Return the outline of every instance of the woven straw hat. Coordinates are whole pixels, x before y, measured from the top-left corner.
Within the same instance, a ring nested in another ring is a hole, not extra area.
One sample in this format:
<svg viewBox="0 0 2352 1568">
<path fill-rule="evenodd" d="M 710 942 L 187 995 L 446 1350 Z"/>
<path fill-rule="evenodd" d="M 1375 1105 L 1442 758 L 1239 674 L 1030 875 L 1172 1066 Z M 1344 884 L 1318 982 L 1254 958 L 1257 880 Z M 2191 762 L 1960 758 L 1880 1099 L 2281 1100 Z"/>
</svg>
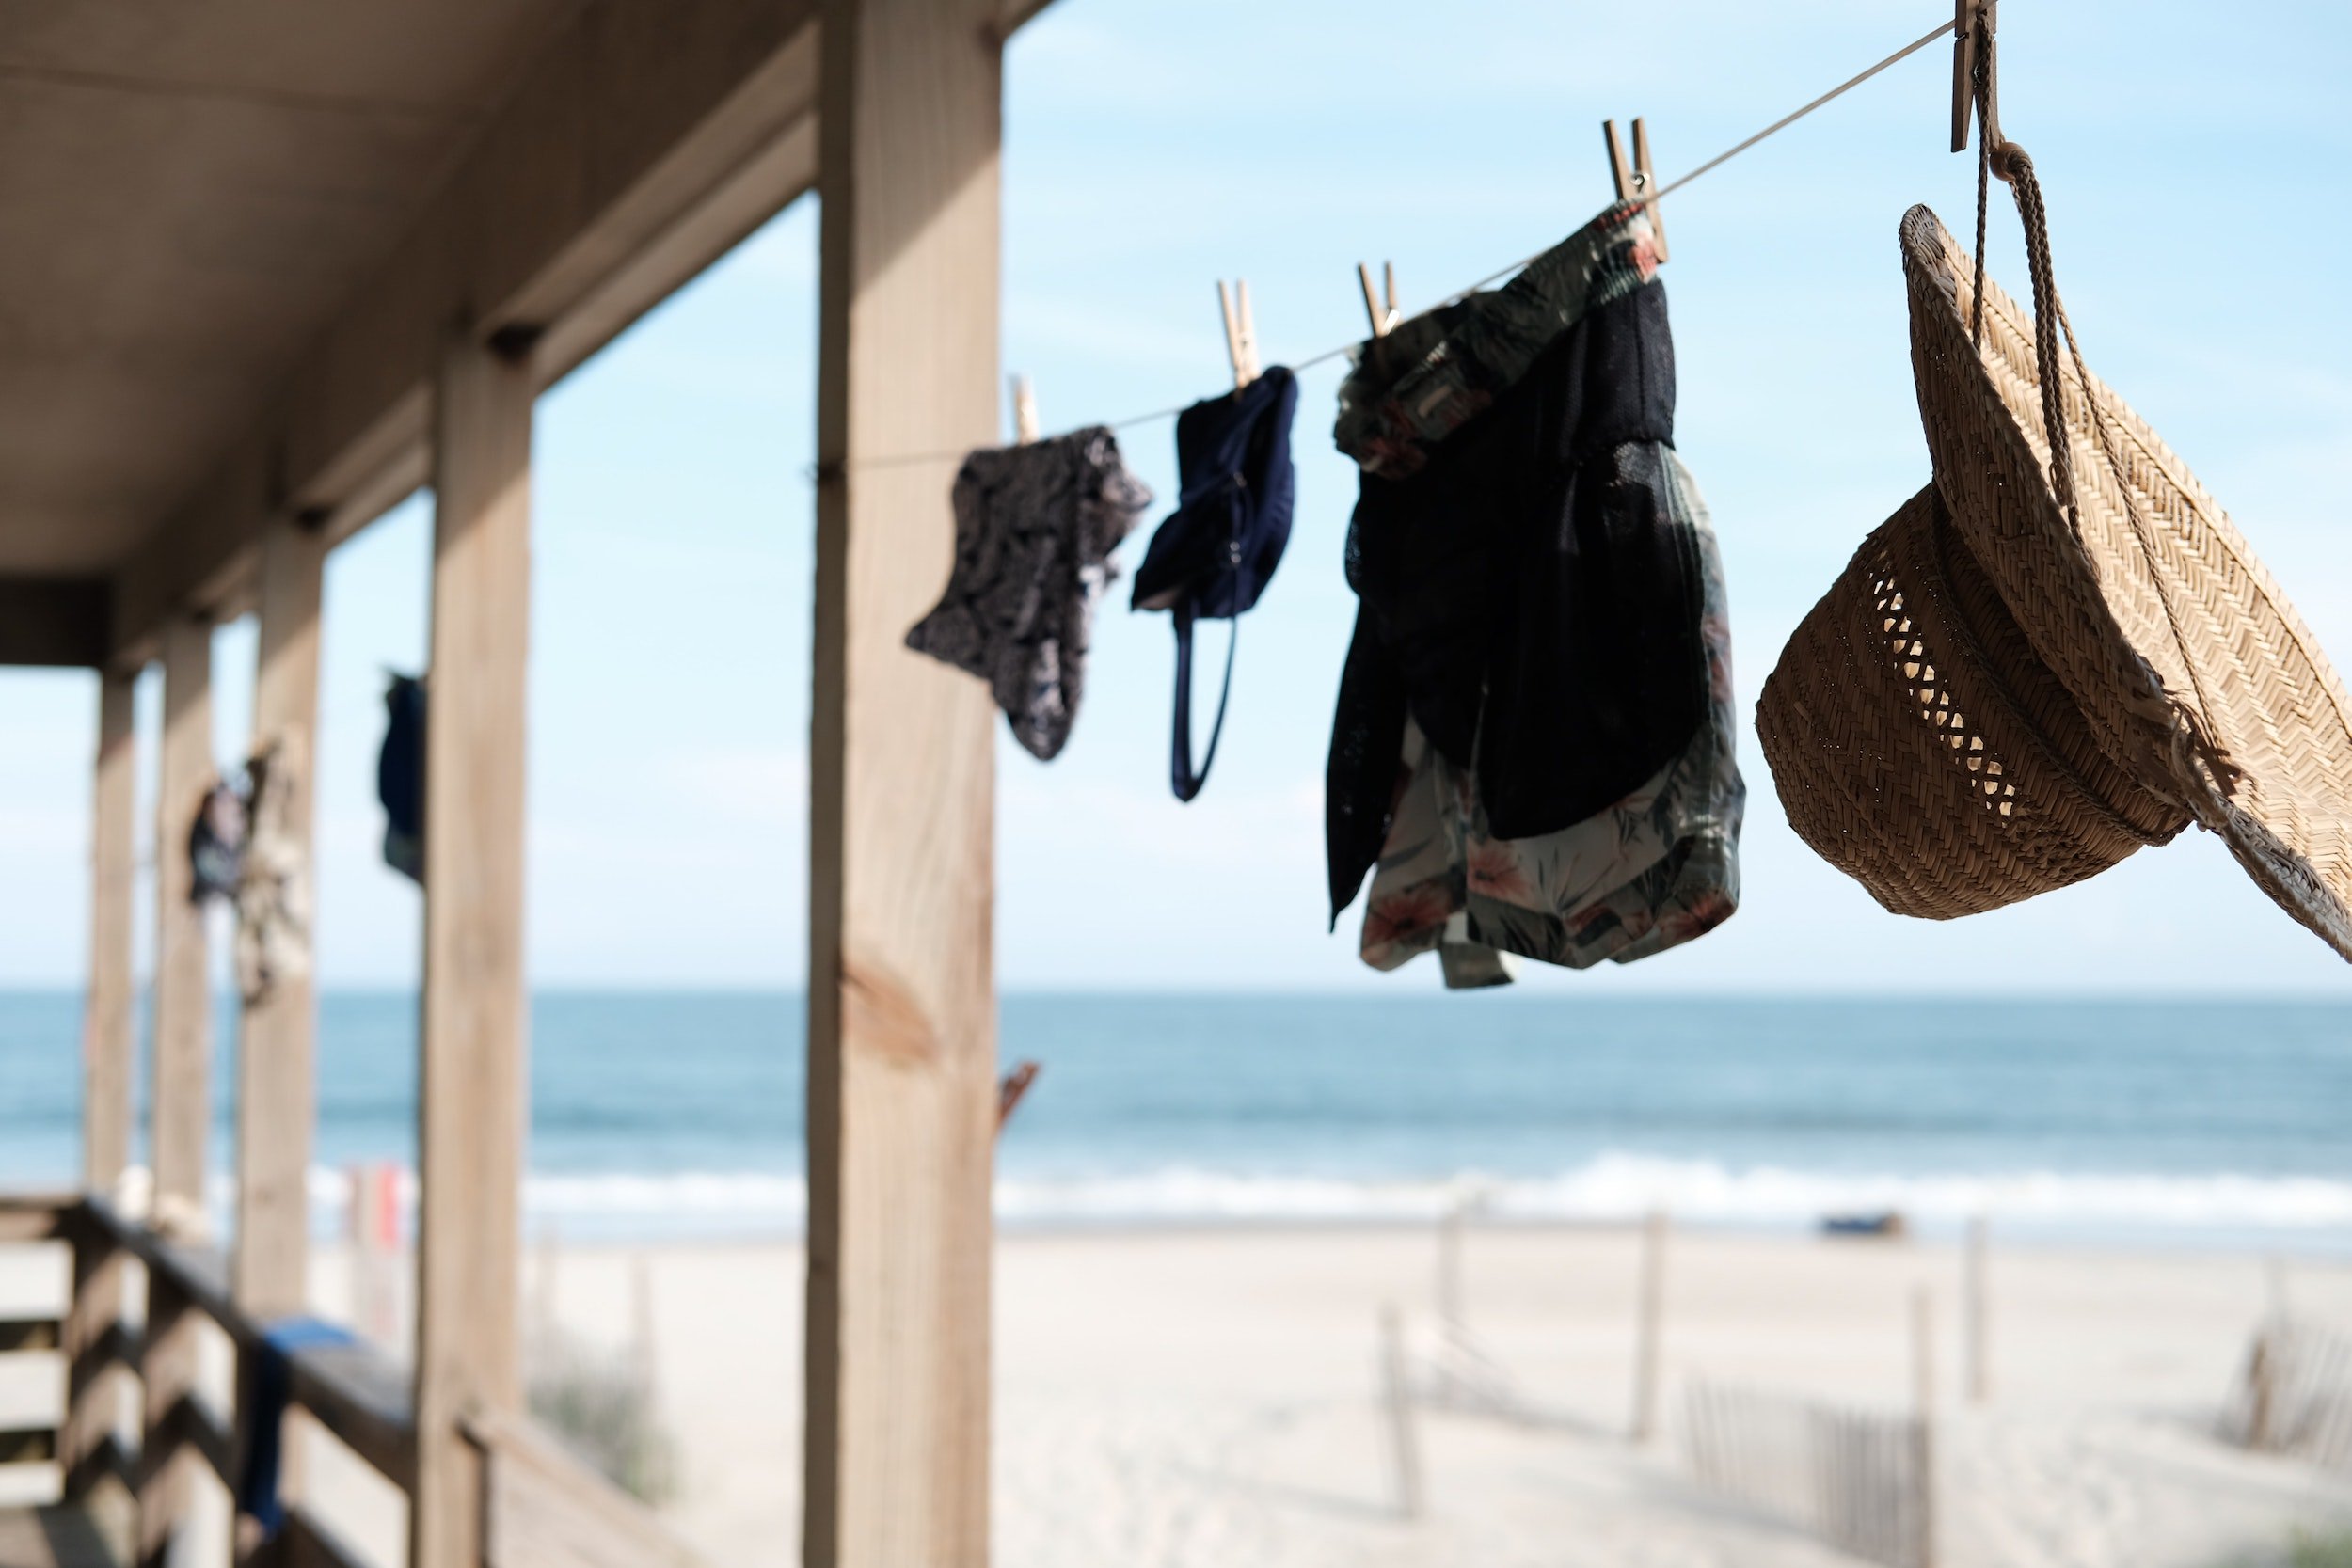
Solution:
<svg viewBox="0 0 2352 1568">
<path fill-rule="evenodd" d="M 2186 825 L 2187 812 L 2141 789 L 2098 749 L 2078 708 L 2026 641 L 1931 483 L 1874 531 L 1792 637 L 1757 705 L 1758 734 L 1791 823 L 1809 845 L 1897 913 L 1937 919 L 1980 912 L 2085 879 Z"/>
<path fill-rule="evenodd" d="M 2352 952 L 2352 702 L 2307 628 L 2223 511 L 2148 427 L 2081 363 L 2050 277 L 2046 226 L 2030 160 L 2011 147 L 2010 174 L 2026 224 L 2042 334 L 2009 296 L 1986 283 L 1979 339 L 1976 265 L 1924 206 L 1901 221 L 1917 391 L 1936 481 L 1874 536 L 1792 640 L 1759 705 L 1759 731 L 1792 822 L 1805 840 L 1899 911 L 1943 917 L 2000 906 L 2087 877 L 2193 820 L 2220 834 L 2265 892 L 2348 958 Z M 1974 780 L 1970 816 L 1929 763 Z"/>
</svg>

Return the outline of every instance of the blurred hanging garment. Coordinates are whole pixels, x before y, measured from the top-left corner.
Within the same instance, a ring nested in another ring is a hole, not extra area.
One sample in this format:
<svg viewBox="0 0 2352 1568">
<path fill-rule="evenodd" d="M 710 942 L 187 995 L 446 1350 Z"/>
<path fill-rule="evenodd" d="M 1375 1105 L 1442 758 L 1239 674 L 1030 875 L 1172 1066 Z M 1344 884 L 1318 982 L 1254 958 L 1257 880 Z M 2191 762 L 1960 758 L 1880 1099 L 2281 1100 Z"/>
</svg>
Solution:
<svg viewBox="0 0 2352 1568">
<path fill-rule="evenodd" d="M 263 1326 L 259 1342 L 250 1352 L 252 1410 L 248 1438 L 242 1454 L 234 1487 L 236 1512 L 255 1523 L 263 1541 L 274 1540 L 285 1525 L 286 1500 L 280 1491 L 286 1436 L 284 1420 L 294 1402 L 293 1357 L 305 1350 L 352 1345 L 358 1337 L 348 1327 L 307 1315 L 276 1319 Z"/>
<path fill-rule="evenodd" d="M 250 796 L 250 834 L 235 895 L 238 919 L 234 954 L 241 992 L 248 1006 L 264 1001 L 278 984 L 308 974 L 310 961 L 310 916 L 308 859 L 292 816 L 298 791 L 297 770 L 304 765 L 298 731 L 289 730 L 247 763 Z"/>
<path fill-rule="evenodd" d="M 188 844 L 191 871 L 191 900 L 198 903 L 234 896 L 246 856 L 248 832 L 248 810 L 245 795 L 230 782 L 216 781 L 208 790 L 192 825 Z"/>
<path fill-rule="evenodd" d="M 1624 205 L 1604 214 L 1504 286 L 1418 319 L 1370 343 L 1343 388 L 1336 440 L 1364 469 L 1345 563 L 1362 605 L 1343 677 L 1327 781 L 1327 833 L 1334 922 L 1375 864 L 1361 952 L 1381 969 L 1438 949 L 1450 985 L 1502 983 L 1508 973 L 1469 959 L 1480 947 L 1571 967 L 1642 958 L 1712 929 L 1737 906 L 1737 841 L 1745 792 L 1734 761 L 1727 613 L 1714 534 L 1694 483 L 1672 449 L 1676 367 L 1646 217 Z"/>
<path fill-rule="evenodd" d="M 1176 431 L 1180 489 L 1178 508 L 1160 525 L 1136 575 L 1132 609 L 1171 611 L 1177 648 L 1170 770 L 1172 791 L 1184 802 L 1197 797 L 1214 762 L 1230 696 L 1239 617 L 1258 602 L 1282 556 L 1291 530 L 1296 483 L 1290 444 L 1298 394 L 1295 377 L 1288 369 L 1275 366 L 1232 392 L 1196 404 L 1179 416 Z M 1191 746 L 1191 677 L 1194 625 L 1200 618 L 1234 621 L 1207 751 L 1195 768 Z"/>
<path fill-rule="evenodd" d="M 939 604 L 907 633 L 906 644 L 985 680 L 1022 748 L 1042 760 L 1054 759 L 1069 739 L 1080 701 L 1095 608 L 1116 573 L 1109 557 L 1152 501 L 1151 491 L 1127 471 L 1111 431 L 1096 427 L 1025 445 L 974 451 L 963 462 L 952 492 L 958 541 L 951 578 Z"/>
<path fill-rule="evenodd" d="M 422 884 L 424 761 L 427 692 L 423 680 L 392 672 L 386 693 L 387 727 L 378 763 L 378 794 L 386 817 L 383 854 L 386 865 Z"/>
</svg>

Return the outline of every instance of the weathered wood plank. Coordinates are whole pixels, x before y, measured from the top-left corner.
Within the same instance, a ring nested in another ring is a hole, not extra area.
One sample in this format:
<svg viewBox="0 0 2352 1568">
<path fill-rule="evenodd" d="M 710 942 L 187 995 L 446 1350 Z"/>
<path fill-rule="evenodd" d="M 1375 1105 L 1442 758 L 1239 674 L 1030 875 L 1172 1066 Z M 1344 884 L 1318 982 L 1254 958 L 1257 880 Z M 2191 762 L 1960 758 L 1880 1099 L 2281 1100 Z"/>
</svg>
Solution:
<svg viewBox="0 0 2352 1568">
<path fill-rule="evenodd" d="M 487 1413 L 468 1423 L 468 1433 L 485 1454 L 488 1485 L 484 1568 L 704 1568 L 700 1559 L 672 1535 L 656 1515 L 557 1446 L 526 1419 L 512 1415 Z"/>
<path fill-rule="evenodd" d="M 451 321 L 469 316 L 486 337 L 510 327 L 548 331 L 550 354 L 538 356 L 534 373 L 543 387 L 652 305 L 716 257 L 704 244 L 673 248 L 674 274 L 605 293 L 613 277 L 684 225 L 739 238 L 794 198 L 813 177 L 738 179 L 814 112 L 815 75 L 810 32 L 819 0 L 603 0 L 581 7 L 509 95 L 408 236 L 290 374 L 270 411 L 181 510 L 145 541 L 116 586 L 112 636 L 119 652 L 142 651 L 171 607 L 193 601 L 222 610 L 248 588 L 265 520 L 284 509 L 334 509 L 426 445 L 439 339 Z M 576 309 L 596 317 L 585 330 L 558 330 Z M 712 222 L 714 200 L 744 202 Z"/>
<path fill-rule="evenodd" d="M 530 579 L 532 378 L 527 365 L 454 333 L 442 352 L 436 429 L 437 495 L 426 783 L 417 1384 L 415 1401 L 418 1451 L 410 1546 L 415 1568 L 475 1568 L 481 1518 L 480 1459 L 458 1425 L 469 1410 L 519 1408 L 518 1331 L 519 1194 L 526 1111 L 523 911 L 524 778 Z"/>
<path fill-rule="evenodd" d="M 167 623 L 164 642 L 164 713 L 157 800 L 154 885 L 157 929 L 153 998 L 151 1142 L 155 1217 L 162 1223 L 194 1223 L 202 1217 L 211 1106 L 211 1015 L 204 912 L 193 900 L 189 836 L 206 792 L 217 778 L 213 751 L 211 684 L 212 629 L 199 619 L 182 615 Z"/>
<path fill-rule="evenodd" d="M 238 1302 L 247 1314 L 262 1321 L 303 1310 L 307 1300 L 308 1183 L 313 1129 L 315 999 L 308 971 L 278 977 L 265 996 L 243 1001 L 238 1068 L 238 1190 L 232 1273 Z M 320 655 L 320 614 L 325 543 L 321 532 L 281 516 L 263 535 L 252 748 L 257 754 L 274 748 L 291 786 L 285 825 L 304 864 L 300 906 L 308 909 Z"/>
<path fill-rule="evenodd" d="M 995 1100 L 992 912 L 994 712 L 983 686 L 907 650 L 901 639 L 946 580 L 954 546 L 946 498 L 955 462 L 904 463 L 904 456 L 986 444 L 996 428 L 1001 55 L 991 4 L 917 0 L 830 0 L 824 14 L 818 595 L 812 761 L 807 1388 L 803 1555 L 811 1568 L 986 1563 L 989 1548 L 990 1193 Z"/>
</svg>

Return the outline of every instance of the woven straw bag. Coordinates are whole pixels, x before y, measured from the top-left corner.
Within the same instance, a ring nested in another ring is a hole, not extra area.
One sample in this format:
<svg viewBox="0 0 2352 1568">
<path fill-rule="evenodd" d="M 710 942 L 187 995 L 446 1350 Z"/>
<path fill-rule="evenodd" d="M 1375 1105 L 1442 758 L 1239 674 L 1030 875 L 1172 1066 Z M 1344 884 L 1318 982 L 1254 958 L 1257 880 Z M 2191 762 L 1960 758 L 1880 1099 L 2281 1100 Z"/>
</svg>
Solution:
<svg viewBox="0 0 2352 1568">
<path fill-rule="evenodd" d="M 2046 224 L 2030 160 L 2010 146 L 2010 174 L 2026 224 L 2042 335 L 2012 299 L 1987 283 L 1978 337 L 1975 265 L 1929 210 L 1914 207 L 1900 224 L 1918 400 L 1936 476 L 1929 523 L 1890 521 L 1798 630 L 1759 706 L 1759 730 L 1792 821 L 1808 842 L 1901 912 L 1946 916 L 1994 907 L 2079 879 L 2193 820 L 2220 834 L 2265 892 L 2348 958 L 2352 952 L 2352 705 L 2316 641 L 2221 509 L 2144 422 L 2082 366 L 2051 280 Z M 1925 765 L 1952 763 L 1896 730 L 1875 777 L 1836 758 L 1836 725 L 1894 709 L 1836 685 L 1855 678 L 1907 691 L 1904 709 L 1951 754 L 1950 722 L 1935 720 L 1947 689 L 1971 742 L 1980 737 L 2005 780 L 1996 798 L 1979 783 L 1968 820 Z M 1836 621 L 1853 626 L 1863 576 L 1890 573 L 1917 628 L 1922 661 L 1938 673 L 1939 703 L 1924 703 L 1904 661 L 1835 665 L 1824 652 Z M 1958 650 L 1931 659 L 1940 638 Z"/>
</svg>

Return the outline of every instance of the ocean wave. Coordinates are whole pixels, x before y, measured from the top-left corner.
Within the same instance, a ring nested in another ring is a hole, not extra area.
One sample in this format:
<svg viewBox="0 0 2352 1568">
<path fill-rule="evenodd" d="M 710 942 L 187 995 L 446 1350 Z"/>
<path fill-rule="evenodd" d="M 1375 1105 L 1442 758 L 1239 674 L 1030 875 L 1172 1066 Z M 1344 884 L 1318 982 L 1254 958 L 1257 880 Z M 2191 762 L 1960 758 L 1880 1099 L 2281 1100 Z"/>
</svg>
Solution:
<svg viewBox="0 0 2352 1568">
<path fill-rule="evenodd" d="M 1000 1174 L 995 1212 L 1008 1227 L 1429 1222 L 1459 1209 L 1503 1223 L 1614 1223 L 1661 1209 L 1691 1224 L 1770 1227 L 1810 1227 L 1828 1215 L 1897 1210 L 1930 1231 L 1984 1214 L 2010 1227 L 2079 1232 L 2303 1233 L 2352 1229 L 2352 1181 L 2319 1177 L 2026 1170 L 1969 1173 L 1867 1173 L 1609 1153 L 1549 1176 L 1462 1172 L 1442 1177 L 1380 1178 L 1231 1170 L 1184 1165 L 1085 1175 Z M 805 1216 L 806 1186 L 799 1177 L 771 1172 L 533 1173 L 524 1184 L 528 1229 L 582 1236 L 617 1229 L 648 1232 L 798 1232 Z M 352 1194 L 345 1171 L 312 1172 L 310 1196 L 323 1235 L 341 1233 Z M 404 1229 L 413 1223 L 414 1175 L 400 1171 L 395 1187 Z M 230 1196 L 225 1185 L 214 1194 L 215 1208 L 225 1214 Z"/>
<path fill-rule="evenodd" d="M 1661 1208 L 1692 1223 L 1735 1225 L 1810 1225 L 1830 1214 L 1893 1210 L 1928 1226 L 1956 1225 L 1980 1213 L 2013 1222 L 2101 1227 L 2311 1229 L 2352 1226 L 2352 1182 L 2312 1178 L 2038 1172 L 1926 1175 L 1809 1171 L 1765 1165 L 1737 1169 L 1714 1163 L 1606 1154 L 1569 1171 L 1535 1178 L 1464 1174 L 1441 1180 L 1392 1181 L 1233 1174 L 1181 1169 L 1077 1182 L 999 1181 L 997 1207 L 1009 1220 L 1228 1217 L 1243 1219 L 1361 1221 L 1434 1219 L 1459 1207 L 1502 1221 L 1621 1222 Z"/>
</svg>

